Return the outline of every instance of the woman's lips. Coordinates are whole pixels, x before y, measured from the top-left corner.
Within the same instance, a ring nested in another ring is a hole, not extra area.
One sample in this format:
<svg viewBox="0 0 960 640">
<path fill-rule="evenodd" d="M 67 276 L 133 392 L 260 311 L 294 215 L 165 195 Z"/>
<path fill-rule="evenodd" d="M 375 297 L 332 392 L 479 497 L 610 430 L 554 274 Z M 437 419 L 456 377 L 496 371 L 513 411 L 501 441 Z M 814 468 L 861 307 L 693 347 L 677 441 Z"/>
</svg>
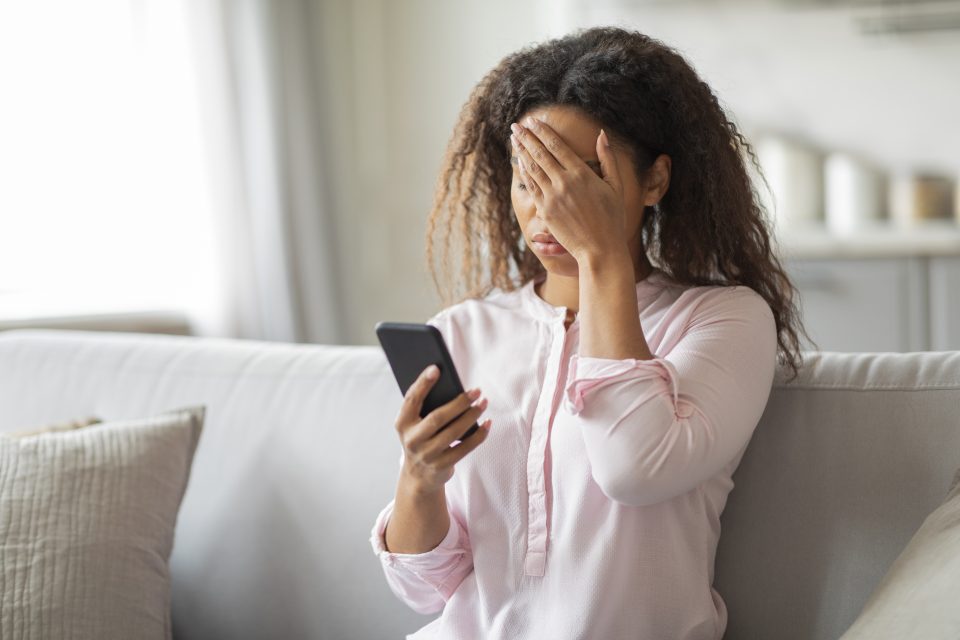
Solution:
<svg viewBox="0 0 960 640">
<path fill-rule="evenodd" d="M 560 255 L 568 253 L 563 246 L 556 242 L 546 242 L 532 241 L 534 248 L 539 252 L 545 255 Z"/>
</svg>

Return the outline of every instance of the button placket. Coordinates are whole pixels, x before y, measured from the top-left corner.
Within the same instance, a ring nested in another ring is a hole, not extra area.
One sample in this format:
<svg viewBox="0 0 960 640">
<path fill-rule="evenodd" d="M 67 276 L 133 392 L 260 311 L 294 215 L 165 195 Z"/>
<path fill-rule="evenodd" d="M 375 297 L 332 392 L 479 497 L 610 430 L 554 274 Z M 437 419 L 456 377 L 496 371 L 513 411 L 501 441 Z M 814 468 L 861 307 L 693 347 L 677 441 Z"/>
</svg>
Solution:
<svg viewBox="0 0 960 640">
<path fill-rule="evenodd" d="M 565 348 L 566 336 L 562 312 L 553 325 L 553 339 L 545 373 L 544 387 L 539 399 L 533 420 L 527 461 L 528 503 L 527 553 L 525 559 L 524 574 L 532 576 L 542 576 L 544 572 L 547 542 L 546 501 L 545 475 L 544 470 L 547 438 L 551 419 L 553 401 L 556 391 L 559 369 Z"/>
</svg>

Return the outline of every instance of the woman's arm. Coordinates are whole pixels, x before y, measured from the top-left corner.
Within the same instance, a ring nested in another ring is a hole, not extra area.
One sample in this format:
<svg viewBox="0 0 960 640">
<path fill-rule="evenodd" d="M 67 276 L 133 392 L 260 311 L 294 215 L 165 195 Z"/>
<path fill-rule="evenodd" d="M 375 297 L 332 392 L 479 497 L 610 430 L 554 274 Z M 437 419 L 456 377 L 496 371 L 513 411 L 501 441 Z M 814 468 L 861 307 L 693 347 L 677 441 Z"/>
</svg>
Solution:
<svg viewBox="0 0 960 640">
<path fill-rule="evenodd" d="M 609 498 L 631 505 L 650 505 L 685 493 L 722 470 L 748 442 L 767 403 L 776 367 L 777 333 L 773 314 L 765 300 L 748 287 L 718 287 L 701 294 L 690 308 L 681 308 L 683 328 L 670 351 L 648 359 L 574 354 L 562 404 L 581 427 L 594 479 Z M 602 311 L 594 308 L 586 323 L 593 321 L 594 327 L 581 326 L 581 331 L 597 332 Z"/>
<path fill-rule="evenodd" d="M 632 259 L 624 247 L 624 251 L 613 251 L 600 255 L 589 255 L 579 262 L 579 315 L 580 327 L 579 352 L 582 357 L 598 357 L 614 359 L 632 358 L 646 360 L 652 357 L 639 320 L 636 277 Z"/>
<path fill-rule="evenodd" d="M 450 527 L 450 522 L 444 488 L 430 492 L 420 491 L 411 480 L 401 473 L 396 492 L 392 517 L 384 535 L 387 549 L 395 553 L 412 554 L 424 553 L 436 548 L 445 537 Z"/>
<path fill-rule="evenodd" d="M 429 614 L 441 611 L 460 583 L 473 569 L 472 551 L 467 530 L 461 513 L 446 495 L 446 490 L 427 496 L 407 495 L 406 485 L 399 481 L 396 498 L 386 505 L 376 518 L 370 537 L 371 546 L 380 560 L 389 587 L 398 598 L 419 614 Z M 388 548 L 386 533 L 388 529 L 399 532 L 400 536 L 391 535 L 391 540 L 402 539 Z M 429 545 L 442 527 L 442 537 L 437 544 Z M 406 551 L 408 543 L 416 548 L 427 547 L 420 551 Z M 402 470 L 404 457 L 401 452 L 400 465 Z M 408 498 L 410 503 L 404 511 L 404 504 Z M 443 520 L 441 527 L 436 520 Z"/>
</svg>

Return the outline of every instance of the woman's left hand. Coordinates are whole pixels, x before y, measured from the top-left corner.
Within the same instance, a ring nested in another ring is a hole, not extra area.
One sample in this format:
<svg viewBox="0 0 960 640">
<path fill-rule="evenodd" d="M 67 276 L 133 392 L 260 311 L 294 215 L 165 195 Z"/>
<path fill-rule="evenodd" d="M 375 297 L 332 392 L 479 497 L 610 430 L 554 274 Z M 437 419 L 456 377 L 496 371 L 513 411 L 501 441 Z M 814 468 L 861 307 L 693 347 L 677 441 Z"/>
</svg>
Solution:
<svg viewBox="0 0 960 640">
<path fill-rule="evenodd" d="M 549 231 L 564 248 L 580 263 L 592 256 L 601 256 L 626 248 L 625 215 L 622 183 L 616 158 L 608 144 L 605 132 L 598 136 L 596 147 L 602 175 L 598 176 L 559 136 L 548 124 L 532 118 L 527 118 L 527 128 L 515 123 L 511 128 L 516 132 L 510 137 L 519 160 L 521 178 L 533 198 Z"/>
</svg>

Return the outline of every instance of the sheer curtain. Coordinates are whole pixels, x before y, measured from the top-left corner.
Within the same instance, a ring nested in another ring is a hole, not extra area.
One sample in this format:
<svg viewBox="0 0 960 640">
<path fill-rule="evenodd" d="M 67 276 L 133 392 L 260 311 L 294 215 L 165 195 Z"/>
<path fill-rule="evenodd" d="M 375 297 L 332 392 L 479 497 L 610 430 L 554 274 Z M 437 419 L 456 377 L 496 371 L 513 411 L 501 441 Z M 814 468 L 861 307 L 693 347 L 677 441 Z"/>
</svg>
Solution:
<svg viewBox="0 0 960 640">
<path fill-rule="evenodd" d="M 53 0 L 41 3 L 0 3 L 0 267 L 0 318 L 22 307 L 37 315 L 156 309 L 184 309 L 199 334 L 279 341 L 337 343 L 341 336 L 333 221 L 326 204 L 317 127 L 321 83 L 309 29 L 310 2 L 255 0 Z"/>
<path fill-rule="evenodd" d="M 243 338 L 338 344 L 342 339 L 341 308 L 336 289 L 338 281 L 334 217 L 327 203 L 320 150 L 319 127 L 322 82 L 315 52 L 310 0 L 204 0 L 187 4 L 204 110 L 204 128 L 213 180 L 220 242 L 226 276 L 224 308 L 228 309 L 228 333 Z"/>
</svg>

